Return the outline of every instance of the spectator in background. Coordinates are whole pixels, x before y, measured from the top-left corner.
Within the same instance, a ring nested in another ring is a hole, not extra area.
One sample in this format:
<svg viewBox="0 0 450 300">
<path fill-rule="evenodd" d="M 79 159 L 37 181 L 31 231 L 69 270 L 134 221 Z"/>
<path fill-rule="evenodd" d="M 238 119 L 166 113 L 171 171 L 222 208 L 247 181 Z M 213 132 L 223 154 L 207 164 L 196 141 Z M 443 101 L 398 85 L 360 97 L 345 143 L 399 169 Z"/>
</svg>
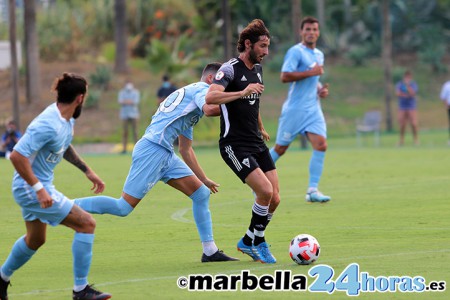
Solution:
<svg viewBox="0 0 450 300">
<path fill-rule="evenodd" d="M 140 94 L 138 90 L 134 88 L 133 84 L 128 81 L 123 89 L 120 90 L 118 97 L 118 102 L 121 104 L 120 117 L 123 121 L 123 134 L 122 138 L 123 148 L 122 152 L 124 155 L 127 151 L 128 135 L 128 129 L 131 124 L 134 143 L 138 142 L 137 141 L 137 121 L 139 117 L 139 111 L 138 106 L 140 99 Z"/>
<path fill-rule="evenodd" d="M 14 147 L 22 136 L 21 132 L 17 129 L 17 126 L 15 122 L 11 120 L 6 125 L 6 130 L 4 134 L 2 136 L 2 140 L 0 150 L 0 157 L 4 157 L 8 159 L 10 154 L 13 150 Z"/>
<path fill-rule="evenodd" d="M 418 130 L 417 105 L 416 95 L 418 91 L 418 87 L 417 83 L 413 79 L 412 72 L 408 70 L 403 74 L 403 79 L 396 84 L 396 94 L 398 98 L 398 119 L 400 130 L 400 138 L 398 144 L 401 147 L 404 143 L 404 139 L 405 129 L 408 122 L 411 124 L 413 134 L 414 144 L 417 145 L 419 144 L 418 135 Z"/>
<path fill-rule="evenodd" d="M 170 82 L 170 79 L 168 75 L 164 75 L 162 79 L 163 81 L 162 85 L 160 87 L 157 92 L 158 101 L 158 105 L 169 95 L 177 89 L 177 87 Z"/>
<path fill-rule="evenodd" d="M 443 84 L 440 95 L 440 97 L 444 104 L 447 110 L 449 125 L 449 137 L 448 144 L 450 147 L 450 80 Z"/>
</svg>

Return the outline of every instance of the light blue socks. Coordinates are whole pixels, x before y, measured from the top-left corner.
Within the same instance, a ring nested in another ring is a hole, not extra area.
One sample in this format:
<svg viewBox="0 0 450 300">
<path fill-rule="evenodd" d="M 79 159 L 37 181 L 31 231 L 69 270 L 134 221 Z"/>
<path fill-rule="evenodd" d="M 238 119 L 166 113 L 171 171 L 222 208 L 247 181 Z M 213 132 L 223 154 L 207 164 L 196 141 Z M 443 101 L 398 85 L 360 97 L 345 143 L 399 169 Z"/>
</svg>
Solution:
<svg viewBox="0 0 450 300">
<path fill-rule="evenodd" d="M 81 286 L 89 284 L 87 278 L 90 268 L 92 259 L 92 251 L 94 240 L 94 234 L 82 233 L 76 232 L 74 238 L 72 245 L 73 262 L 74 282 L 75 286 Z"/>
<path fill-rule="evenodd" d="M 12 274 L 27 262 L 29 261 L 36 251 L 31 249 L 26 245 L 24 236 L 17 240 L 13 246 L 9 256 L 1 268 L 2 278 L 8 282 Z"/>
<path fill-rule="evenodd" d="M 90 213 L 97 214 L 109 214 L 123 217 L 129 215 L 133 211 L 133 207 L 122 197 L 118 199 L 106 196 L 95 196 L 91 197 L 79 198 L 74 200 L 75 204 L 82 208 L 84 210 Z"/>
<path fill-rule="evenodd" d="M 310 160 L 309 171 L 310 175 L 309 182 L 309 188 L 317 188 L 322 174 L 324 164 L 325 152 L 321 151 L 313 150 L 311 159 Z"/>
<path fill-rule="evenodd" d="M 210 189 L 203 185 L 193 193 L 193 194 L 189 196 L 192 200 L 193 204 L 193 214 L 196 225 L 202 242 L 213 241 L 212 223 L 211 214 L 209 208 Z"/>
</svg>

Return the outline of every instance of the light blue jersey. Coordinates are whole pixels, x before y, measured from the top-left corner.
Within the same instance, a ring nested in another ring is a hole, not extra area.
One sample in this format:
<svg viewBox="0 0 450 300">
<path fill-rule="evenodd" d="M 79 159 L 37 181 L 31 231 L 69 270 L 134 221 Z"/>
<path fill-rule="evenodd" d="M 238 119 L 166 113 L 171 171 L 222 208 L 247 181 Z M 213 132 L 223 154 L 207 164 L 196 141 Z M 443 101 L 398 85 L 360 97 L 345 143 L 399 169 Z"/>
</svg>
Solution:
<svg viewBox="0 0 450 300">
<path fill-rule="evenodd" d="M 298 81 L 290 82 L 289 87 L 288 96 L 283 106 L 283 109 L 301 111 L 317 108 L 318 104 L 317 99 L 317 88 L 320 76 L 313 76 Z M 281 72 L 303 72 L 311 69 L 316 65 L 324 66 L 324 55 L 318 48 L 311 49 L 300 43 L 290 48 L 286 54 Z"/>
<path fill-rule="evenodd" d="M 173 144 L 179 133 L 191 140 L 193 139 L 193 127 L 199 120 L 203 116 L 203 112 L 202 108 L 205 103 L 205 96 L 209 86 L 206 82 L 197 82 L 179 89 L 170 94 L 160 105 L 157 111 L 152 118 L 152 122 L 147 128 L 143 137 L 169 150 L 173 151 Z"/>
<path fill-rule="evenodd" d="M 158 181 L 166 182 L 172 179 L 176 179 L 194 175 L 191 169 L 174 153 L 173 144 L 177 136 L 181 134 L 192 141 L 193 137 L 193 127 L 203 115 L 203 105 L 205 105 L 205 96 L 209 86 L 206 82 L 197 82 L 184 87 L 177 90 L 168 96 L 160 105 L 144 135 L 135 145 L 132 156 L 132 163 L 123 190 L 126 193 L 138 199 L 142 199 Z"/>
<path fill-rule="evenodd" d="M 55 203 L 49 208 L 42 209 L 37 199 L 36 194 L 28 183 L 15 171 L 12 185 L 13 193 L 15 200 L 22 208 L 22 212 L 25 220 L 29 222 L 38 218 L 42 221 L 52 225 L 56 225 L 66 217 L 73 204 L 62 194 L 53 187 L 54 169 L 58 163 L 62 160 L 64 154 L 72 141 L 73 133 L 74 119 L 72 118 L 68 121 L 62 117 L 55 103 L 46 108 L 44 111 L 31 122 L 23 136 L 15 146 L 14 150 L 29 159 L 34 174 L 43 185 L 51 196 Z"/>
<path fill-rule="evenodd" d="M 288 145 L 293 141 L 298 134 L 306 134 L 306 132 L 314 133 L 326 137 L 326 126 L 325 121 L 317 95 L 320 76 L 312 76 L 304 79 L 292 82 L 289 85 L 288 95 L 283 105 L 279 121 L 276 143 L 283 146 Z M 281 72 L 303 72 L 312 69 L 315 65 L 324 65 L 324 55 L 318 48 L 311 49 L 300 43 L 289 49 L 285 57 Z"/>
</svg>

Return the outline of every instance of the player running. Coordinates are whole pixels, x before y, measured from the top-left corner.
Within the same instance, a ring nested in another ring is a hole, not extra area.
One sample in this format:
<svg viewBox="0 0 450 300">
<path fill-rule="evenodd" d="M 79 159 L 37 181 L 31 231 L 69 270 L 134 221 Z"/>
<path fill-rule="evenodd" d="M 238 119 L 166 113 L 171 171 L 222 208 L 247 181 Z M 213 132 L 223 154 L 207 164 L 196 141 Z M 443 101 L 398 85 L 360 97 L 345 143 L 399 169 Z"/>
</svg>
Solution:
<svg viewBox="0 0 450 300">
<path fill-rule="evenodd" d="M 271 253 L 264 237 L 266 227 L 280 201 L 279 192 L 279 186 L 277 173 L 264 139 L 268 140 L 269 136 L 264 130 L 259 112 L 260 97 L 264 89 L 261 62 L 268 53 L 270 41 L 270 35 L 262 20 L 255 19 L 240 34 L 237 47 L 240 54 L 237 58 L 233 58 L 223 65 L 217 73 L 206 96 L 206 103 L 211 104 L 220 104 L 221 110 L 221 130 L 219 144 L 221 154 L 223 159 L 239 178 L 251 188 L 256 196 L 252 209 L 252 217 L 247 232 L 237 245 L 238 250 L 263 263 L 275 263 L 276 259 Z"/>
<path fill-rule="evenodd" d="M 160 105 L 144 135 L 135 145 L 132 156 L 132 163 L 123 190 L 122 196 L 118 199 L 105 196 L 88 197 L 76 199 L 75 203 L 87 211 L 93 213 L 126 216 L 133 210 L 159 180 L 186 194 L 192 200 L 194 218 L 203 248 L 202 262 L 231 261 L 239 260 L 228 256 L 218 249 L 213 238 L 212 221 L 209 206 L 210 193 L 217 193 L 219 185 L 207 177 L 198 162 L 192 147 L 193 127 L 204 114 L 208 116 L 218 116 L 220 108 L 216 105 L 209 105 L 205 103 L 205 94 L 215 74 L 220 67 L 221 63 L 210 63 L 204 68 L 200 82 L 194 83 L 181 88 L 169 95 Z M 178 136 L 179 140 L 179 150 L 184 162 L 174 153 L 173 143 Z"/>
<path fill-rule="evenodd" d="M 325 119 L 318 98 L 328 97 L 328 85 L 320 86 L 319 79 L 323 72 L 324 54 L 315 46 L 320 34 L 318 20 L 312 17 L 305 17 L 301 23 L 300 33 L 302 37 L 302 42 L 290 48 L 286 54 L 282 68 L 281 79 L 283 83 L 289 82 L 288 98 L 283 105 L 279 120 L 276 145 L 269 151 L 275 163 L 286 151 L 298 134 L 306 135 L 312 146 L 313 151 L 309 166 L 309 186 L 305 197 L 308 202 L 327 202 L 332 198 L 323 194 L 317 189 L 322 174 L 325 156 L 327 148 Z"/>
<path fill-rule="evenodd" d="M 73 229 L 75 233 L 72 246 L 74 282 L 73 295 L 73 300 L 93 300 L 110 299 L 112 295 L 98 291 L 88 284 L 87 278 L 91 264 L 94 239 L 95 221 L 91 215 L 81 209 L 60 192 L 56 190 L 53 184 L 54 168 L 63 158 L 79 168 L 93 184 L 93 190 L 97 193 L 101 193 L 105 186 L 102 180 L 86 164 L 78 155 L 71 145 L 75 120 L 80 116 L 87 93 L 87 83 L 84 78 L 73 74 L 64 73 L 62 77 L 57 79 L 54 84 L 54 90 L 57 94 L 57 101 L 48 107 L 30 123 L 24 135 L 15 146 L 10 158 L 16 170 L 13 179 L 12 190 L 15 201 L 21 206 L 26 228 L 26 234 L 17 240 L 13 246 L 10 254 L 0 269 L 0 300 L 8 300 L 7 290 L 12 274 L 29 261 L 39 248 L 45 243 L 47 224 L 54 226 L 61 224 Z"/>
</svg>

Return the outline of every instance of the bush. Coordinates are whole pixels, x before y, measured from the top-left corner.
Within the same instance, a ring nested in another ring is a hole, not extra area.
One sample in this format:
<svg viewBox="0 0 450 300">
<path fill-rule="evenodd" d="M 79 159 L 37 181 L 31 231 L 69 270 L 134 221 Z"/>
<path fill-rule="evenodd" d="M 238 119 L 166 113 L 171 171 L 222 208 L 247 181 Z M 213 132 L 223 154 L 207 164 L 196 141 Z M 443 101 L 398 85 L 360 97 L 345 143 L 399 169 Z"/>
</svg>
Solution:
<svg viewBox="0 0 450 300">
<path fill-rule="evenodd" d="M 86 109 L 93 108 L 98 108 L 100 99 L 102 94 L 102 91 L 97 89 L 90 89 L 88 93 L 88 96 L 85 102 L 84 106 Z"/>
<path fill-rule="evenodd" d="M 106 66 L 102 65 L 96 68 L 96 71 L 89 76 L 90 82 L 91 85 L 105 91 L 108 90 L 110 81 L 111 81 L 112 76 L 112 72 L 110 68 Z"/>
</svg>

